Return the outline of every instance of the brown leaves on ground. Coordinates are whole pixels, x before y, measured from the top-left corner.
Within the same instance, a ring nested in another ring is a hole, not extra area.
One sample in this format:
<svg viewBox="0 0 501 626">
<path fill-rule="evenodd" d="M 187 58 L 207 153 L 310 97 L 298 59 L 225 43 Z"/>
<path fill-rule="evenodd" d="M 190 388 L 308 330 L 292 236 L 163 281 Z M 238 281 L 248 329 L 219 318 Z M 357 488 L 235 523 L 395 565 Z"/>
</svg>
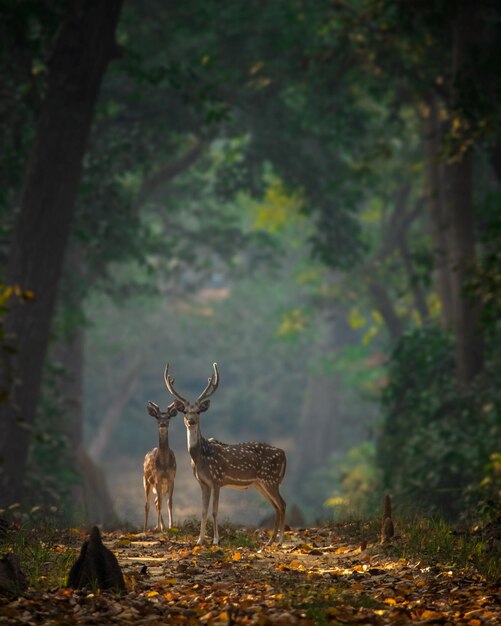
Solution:
<svg viewBox="0 0 501 626">
<path fill-rule="evenodd" d="M 392 556 L 391 551 L 375 543 L 359 542 L 351 543 L 331 529 L 303 529 L 287 533 L 284 547 L 259 547 L 266 536 L 262 533 L 240 533 L 222 540 L 222 546 L 194 547 L 195 535 L 186 537 L 176 533 L 158 535 L 103 533 L 104 542 L 115 553 L 124 572 L 128 593 L 122 597 L 107 593 L 71 590 L 62 588 L 41 592 L 30 590 L 14 602 L 6 598 L 0 601 L 0 624 L 46 625 L 127 624 L 136 626 L 162 624 L 248 625 L 263 626 L 297 624 L 303 626 L 318 624 L 442 624 L 476 626 L 501 623 L 501 611 L 495 595 L 497 589 L 478 575 L 454 570 L 442 565 L 427 566 L 419 562 Z M 254 541 L 257 547 L 248 547 Z"/>
</svg>

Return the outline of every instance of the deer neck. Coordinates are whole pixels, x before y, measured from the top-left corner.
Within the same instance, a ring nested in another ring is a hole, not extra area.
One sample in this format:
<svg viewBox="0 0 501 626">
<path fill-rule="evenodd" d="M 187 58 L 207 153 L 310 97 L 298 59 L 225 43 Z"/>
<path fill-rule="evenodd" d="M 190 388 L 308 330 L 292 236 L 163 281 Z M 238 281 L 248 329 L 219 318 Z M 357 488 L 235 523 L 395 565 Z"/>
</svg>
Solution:
<svg viewBox="0 0 501 626">
<path fill-rule="evenodd" d="M 159 439 L 158 454 L 160 459 L 167 461 L 169 457 L 170 448 L 169 447 L 169 440 L 168 431 L 164 433 L 159 433 Z"/>
<path fill-rule="evenodd" d="M 187 445 L 189 453 L 193 461 L 195 462 L 199 459 L 202 452 L 202 446 L 203 438 L 199 428 L 194 430 L 187 429 Z"/>
</svg>

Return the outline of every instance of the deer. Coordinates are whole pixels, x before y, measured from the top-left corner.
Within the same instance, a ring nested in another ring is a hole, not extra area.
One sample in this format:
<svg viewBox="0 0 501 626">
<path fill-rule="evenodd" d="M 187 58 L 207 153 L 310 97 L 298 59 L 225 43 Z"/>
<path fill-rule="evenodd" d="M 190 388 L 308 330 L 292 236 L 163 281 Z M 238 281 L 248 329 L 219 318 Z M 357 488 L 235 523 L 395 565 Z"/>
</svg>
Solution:
<svg viewBox="0 0 501 626">
<path fill-rule="evenodd" d="M 172 528 L 173 522 L 172 512 L 174 483 L 176 471 L 176 461 L 174 453 L 169 446 L 168 432 L 170 419 L 176 415 L 178 411 L 170 405 L 163 413 L 156 404 L 148 401 L 147 412 L 157 420 L 159 443 L 158 447 L 151 450 L 145 456 L 143 468 L 143 482 L 145 494 L 145 507 L 144 532 L 146 533 L 150 506 L 149 502 L 151 491 L 155 494 L 155 505 L 157 513 L 157 521 L 156 530 L 163 532 L 165 528 L 162 512 L 162 498 L 167 495 L 168 513 L 168 529 Z"/>
<path fill-rule="evenodd" d="M 274 528 L 267 545 L 272 545 L 278 535 L 277 545 L 282 545 L 284 538 L 284 525 L 286 504 L 279 491 L 279 486 L 283 479 L 286 471 L 286 456 L 283 450 L 265 443 L 253 442 L 226 444 L 212 438 L 206 439 L 202 434 L 200 426 L 200 415 L 209 409 L 211 397 L 219 386 L 219 375 L 217 364 L 213 363 L 213 375 L 208 380 L 208 385 L 192 404 L 174 389 L 174 380 L 169 374 L 169 363 L 165 367 L 164 378 L 167 389 L 176 398 L 170 406 L 184 414 L 184 421 L 187 431 L 187 445 L 193 473 L 201 488 L 202 496 L 202 509 L 200 531 L 197 545 L 203 545 L 205 539 L 207 518 L 210 499 L 212 493 L 213 545 L 219 545 L 218 516 L 219 496 L 221 487 L 229 487 L 245 489 L 252 486 L 269 501 L 275 510 Z"/>
</svg>

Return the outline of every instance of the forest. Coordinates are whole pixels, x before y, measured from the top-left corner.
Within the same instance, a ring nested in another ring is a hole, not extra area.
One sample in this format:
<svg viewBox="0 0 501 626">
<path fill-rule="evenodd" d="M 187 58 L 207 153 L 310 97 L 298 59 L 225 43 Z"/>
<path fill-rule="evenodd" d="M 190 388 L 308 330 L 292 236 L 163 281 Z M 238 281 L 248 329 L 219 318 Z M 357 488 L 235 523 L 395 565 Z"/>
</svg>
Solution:
<svg viewBox="0 0 501 626">
<path fill-rule="evenodd" d="M 478 625 L 501 621 L 490 594 L 501 575 L 501 88 L 501 6 L 494 0 L 204 0 L 0 0 L 0 555 L 0 624 L 167 623 L 244 624 L 441 623 Z M 221 489 L 217 546 L 217 516 L 209 509 L 205 546 L 204 465 L 194 472 L 194 440 L 200 436 L 202 455 L 233 463 L 242 477 L 258 456 L 269 475 L 231 480 L 257 489 Z M 82 543 L 95 525 L 80 557 L 110 548 L 124 574 L 111 597 L 93 569 L 86 595 L 68 573 Z M 161 521 L 152 496 L 146 525 L 144 480 L 155 488 L 162 450 L 170 448 L 176 460 L 171 519 L 165 494 Z M 276 515 L 280 538 L 278 546 L 263 547 Z M 437 595 L 459 596 L 446 607 Z M 286 502 L 285 521 L 279 522 L 281 497 Z M 219 442 L 265 446 L 227 448 Z M 48 596 L 60 607 L 47 614 Z"/>
</svg>

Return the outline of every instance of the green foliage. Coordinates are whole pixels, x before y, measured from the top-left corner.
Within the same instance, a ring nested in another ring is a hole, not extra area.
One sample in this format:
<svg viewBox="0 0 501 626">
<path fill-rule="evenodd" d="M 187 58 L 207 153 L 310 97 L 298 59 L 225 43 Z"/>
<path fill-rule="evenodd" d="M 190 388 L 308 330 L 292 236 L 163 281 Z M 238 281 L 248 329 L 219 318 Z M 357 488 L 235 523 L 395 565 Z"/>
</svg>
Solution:
<svg viewBox="0 0 501 626">
<path fill-rule="evenodd" d="M 327 373 L 334 375 L 339 375 L 345 387 L 355 390 L 361 396 L 373 398 L 377 396 L 381 387 L 386 382 L 386 371 L 383 353 L 374 352 L 373 347 L 366 345 L 362 338 L 361 345 L 354 343 L 341 348 L 331 355 L 327 354 L 320 355 L 318 368 Z"/>
<path fill-rule="evenodd" d="M 100 310 L 100 324 L 89 331 L 89 345 L 95 366 L 87 378 L 87 427 L 90 433 L 97 426 L 124 374 L 135 355 L 144 355 L 145 364 L 142 368 L 138 390 L 125 410 L 123 422 L 127 425 L 116 433 L 114 450 L 118 452 L 144 450 L 151 442 L 151 429 L 144 429 L 146 417 L 145 406 L 149 399 L 163 404 L 168 398 L 161 375 L 166 362 L 170 362 L 182 393 L 194 399 L 201 391 L 213 361 L 218 361 L 222 383 L 204 422 L 204 434 L 208 436 L 259 439 L 282 437 L 293 430 L 299 418 L 301 403 L 301 381 L 304 374 L 303 360 L 309 349 L 309 330 L 295 333 L 294 341 L 280 335 L 280 311 L 290 309 L 296 287 L 288 272 L 282 272 L 277 276 L 240 280 L 237 284 L 180 294 L 174 301 L 160 297 L 130 301 L 118 308 L 107 298 L 96 298 L 88 309 L 89 316 L 94 317 L 93 310 Z M 172 436 L 179 434 L 177 423 Z M 287 363 L 287 375 L 282 371 Z"/>
<path fill-rule="evenodd" d="M 399 518 L 396 522 L 398 529 L 398 533 L 403 535 L 404 540 L 397 545 L 396 550 L 404 558 L 418 558 L 423 562 L 433 566 L 440 564 L 447 567 L 468 567 L 472 565 L 489 580 L 497 582 L 501 575 L 501 564 L 495 547 L 491 545 L 482 532 L 473 532 L 466 530 L 456 530 L 446 521 L 440 518 L 419 516 L 414 518 Z"/>
<path fill-rule="evenodd" d="M 62 398 L 60 382 L 67 374 L 56 361 L 49 360 L 45 367 L 42 397 L 33 431 L 33 435 L 25 481 L 26 489 L 25 501 L 44 510 L 50 508 L 55 523 L 64 524 L 71 522 L 76 512 L 71 509 L 71 490 L 81 481 L 75 469 L 74 455 L 67 430 L 78 426 L 71 423 L 71 417 L 64 408 L 64 403 L 68 399 Z"/>
<path fill-rule="evenodd" d="M 301 480 L 294 492 L 295 502 L 299 503 L 302 511 L 307 519 L 317 519 L 343 520 L 370 516 L 381 500 L 379 471 L 375 463 L 375 452 L 374 445 L 370 442 L 364 442 L 350 448 L 346 453 L 333 453 L 326 463 L 314 469 L 303 468 L 301 475 Z"/>
<path fill-rule="evenodd" d="M 489 342 L 499 341 L 501 317 L 501 192 L 497 189 L 486 194 L 478 209 L 480 225 L 480 237 L 483 253 L 476 267 L 470 269 L 465 290 L 468 296 L 478 301 L 481 307 L 481 319 L 484 332 Z M 501 368 L 501 363 L 498 350 L 498 364 Z M 491 348 L 490 353 L 495 356 Z"/>
<path fill-rule="evenodd" d="M 63 0 L 56 0 L 49 3 L 42 3 L 30 0 L 11 2 L 3 0 L 0 3 L 0 83 L 2 87 L 0 95 L 0 144 L 2 148 L 0 155 L 0 232 L 2 239 L 9 236 L 13 218 L 13 204 L 18 203 L 18 194 L 27 156 L 34 136 L 34 128 L 40 103 L 45 90 L 47 49 L 58 26 L 66 4 Z"/>
<path fill-rule="evenodd" d="M 61 530 L 57 529 L 47 519 L 43 520 L 38 519 L 36 531 L 28 526 L 24 526 L 5 532 L 0 538 L 0 547 L 2 552 L 11 551 L 20 558 L 20 568 L 29 580 L 29 586 L 37 591 L 44 591 L 65 586 L 68 572 L 75 557 L 75 552 L 62 543 Z"/>
<path fill-rule="evenodd" d="M 329 464 L 329 471 L 331 479 L 331 495 L 325 504 L 333 509 L 334 519 L 342 519 L 354 513 L 364 516 L 374 511 L 381 499 L 379 490 L 380 484 L 378 468 L 376 466 L 376 452 L 374 444 L 370 442 L 365 442 L 351 448 L 345 455 L 333 457 Z"/>
<path fill-rule="evenodd" d="M 12 341 L 12 337 L 8 336 L 5 326 L 5 320 L 9 307 L 22 303 L 27 306 L 33 299 L 34 293 L 30 290 L 22 290 L 18 285 L 12 286 L 6 285 L 0 280 L 0 378 L 1 382 L 0 391 L 0 402 L 9 402 L 14 381 L 13 359 L 16 353 L 16 349 Z"/>
<path fill-rule="evenodd" d="M 148 445 L 151 433 L 142 428 L 145 401 L 166 396 L 159 373 L 167 359 L 174 362 L 178 379 L 195 395 L 213 359 L 225 364 L 221 373 L 230 383 L 218 398 L 218 425 L 234 436 L 293 437 L 302 410 L 305 370 L 312 376 L 318 371 L 342 382 L 346 409 L 336 435 L 347 450 L 370 420 L 358 414 L 365 398 L 373 399 L 385 382 L 386 320 L 371 298 L 370 279 L 382 284 L 401 326 L 417 318 L 415 297 L 419 287 L 432 318 L 439 308 L 431 304 L 432 257 L 421 198 L 424 172 L 418 107 L 431 93 L 440 99 L 453 150 L 472 138 L 495 138 L 499 129 L 498 12 L 491 0 L 478 3 L 484 39 L 477 52 L 476 81 L 460 75 L 452 85 L 452 22 L 455 4 L 364 0 L 353 3 L 322 1 L 184 2 L 178 6 L 149 0 L 125 4 L 117 38 L 126 51 L 106 75 L 83 168 L 70 255 L 77 248 L 78 267 L 69 264 L 61 285 L 60 312 L 53 329 L 57 336 L 92 323 L 87 378 L 88 431 L 94 431 L 127 364 L 140 353 L 145 363 L 136 392 L 128 407 L 116 442 L 126 452 Z M 436 329 L 426 328 L 404 335 L 393 354 L 383 403 L 384 423 L 377 454 L 386 485 L 410 500 L 422 495 L 425 506 L 457 513 L 464 489 L 472 501 L 493 499 L 497 490 L 494 440 L 500 402 L 493 383 L 501 365 L 492 350 L 487 373 L 465 397 L 455 389 L 451 339 Z M 11 227 L 23 171 L 45 87 L 47 49 L 68 3 L 59 0 L 44 4 L 25 0 L 17 3 L 0 2 L 1 59 L 0 132 L 0 215 L 4 235 Z M 48 378 L 32 453 L 31 488 L 43 500 L 60 507 L 74 481 L 53 371 Z M 359 508 L 370 491 L 373 450 L 362 446 L 336 458 L 321 473 L 308 475 L 305 483 L 317 501 L 333 493 Z M 491 192 L 481 215 L 484 255 L 467 288 L 483 303 L 483 323 L 490 340 L 496 335 L 500 317 L 500 252 L 492 226 L 500 198 Z M 333 314 L 337 346 L 311 359 L 317 319 L 328 308 Z M 322 265 L 343 270 L 332 281 L 303 279 Z M 182 175 L 174 168 L 195 146 L 201 148 Z M 409 185 L 406 205 L 397 208 L 396 196 Z M 282 270 L 288 264 L 303 271 L 295 273 Z M 95 295 L 104 289 L 111 300 Z M 347 316 L 351 329 L 338 320 Z"/>
<path fill-rule="evenodd" d="M 466 391 L 460 391 L 455 383 L 451 338 L 439 328 L 425 327 L 404 334 L 393 351 L 389 364 L 389 382 L 382 399 L 383 423 L 378 445 L 378 464 L 383 470 L 383 485 L 393 493 L 396 499 L 412 509 L 436 512 L 452 517 L 467 516 L 467 505 L 478 506 L 479 491 L 474 488 L 481 483 L 491 454 L 498 452 L 500 443 L 501 394 L 489 369 Z"/>
</svg>

